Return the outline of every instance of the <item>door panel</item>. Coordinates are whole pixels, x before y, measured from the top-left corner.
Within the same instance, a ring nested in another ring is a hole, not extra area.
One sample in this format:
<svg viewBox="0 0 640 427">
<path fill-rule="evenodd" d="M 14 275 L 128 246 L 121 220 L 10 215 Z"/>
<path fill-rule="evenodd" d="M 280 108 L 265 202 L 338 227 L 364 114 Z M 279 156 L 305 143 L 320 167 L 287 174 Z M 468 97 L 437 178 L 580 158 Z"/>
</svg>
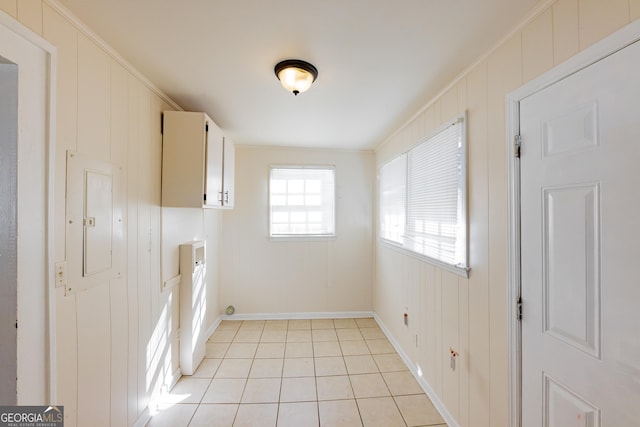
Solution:
<svg viewBox="0 0 640 427">
<path fill-rule="evenodd" d="M 599 257 L 600 253 L 599 236 L 599 184 L 584 185 L 555 188 L 547 188 L 543 190 L 543 316 L 543 332 L 579 349 L 599 357 L 599 308 L 600 302 Z"/>
<path fill-rule="evenodd" d="M 598 146 L 597 117 L 597 103 L 592 101 L 584 105 L 575 107 L 563 113 L 562 115 L 543 121 L 543 138 L 544 156 L 546 157 L 558 154 L 568 154 L 583 149 L 592 148 Z"/>
<path fill-rule="evenodd" d="M 546 415 L 544 419 L 544 426 L 547 427 L 596 427 L 600 426 L 600 417 L 599 410 L 545 374 L 544 379 L 544 412 Z"/>
<path fill-rule="evenodd" d="M 636 426 L 640 417 L 640 314 L 640 291 L 633 268 L 638 262 L 640 235 L 640 169 L 637 165 L 640 158 L 640 74 L 640 42 L 634 44 L 522 100 L 520 104 L 520 124 L 523 143 L 521 153 L 521 236 L 523 320 L 522 325 L 522 426 Z"/>
</svg>

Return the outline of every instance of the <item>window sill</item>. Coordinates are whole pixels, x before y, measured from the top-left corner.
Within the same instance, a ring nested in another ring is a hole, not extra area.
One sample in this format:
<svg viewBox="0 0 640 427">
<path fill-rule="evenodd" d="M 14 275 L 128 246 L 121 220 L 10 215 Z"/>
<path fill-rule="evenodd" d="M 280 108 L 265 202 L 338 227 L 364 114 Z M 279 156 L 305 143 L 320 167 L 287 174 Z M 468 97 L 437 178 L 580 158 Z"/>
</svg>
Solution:
<svg viewBox="0 0 640 427">
<path fill-rule="evenodd" d="M 455 274 L 461 277 L 469 278 L 470 268 L 468 267 L 460 267 L 452 265 L 405 248 L 399 244 L 379 237 L 378 242 L 383 246 L 400 253 L 414 258 Z"/>
<path fill-rule="evenodd" d="M 325 241 L 331 241 L 336 240 L 336 235 L 277 235 L 275 236 L 269 236 L 269 240 L 273 242 L 302 242 Z"/>
</svg>

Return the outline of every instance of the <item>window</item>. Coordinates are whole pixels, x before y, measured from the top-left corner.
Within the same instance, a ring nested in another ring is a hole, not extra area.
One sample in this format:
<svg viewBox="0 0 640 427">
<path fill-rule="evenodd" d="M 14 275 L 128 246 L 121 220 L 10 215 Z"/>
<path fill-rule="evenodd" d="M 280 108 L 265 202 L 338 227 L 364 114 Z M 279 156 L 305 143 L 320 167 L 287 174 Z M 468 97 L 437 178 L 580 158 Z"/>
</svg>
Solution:
<svg viewBox="0 0 640 427">
<path fill-rule="evenodd" d="M 400 156 L 381 167 L 380 174 L 380 237 L 456 270 L 468 270 L 467 260 L 466 161 L 465 115 L 452 121 L 431 136 Z"/>
<path fill-rule="evenodd" d="M 406 189 L 407 155 L 403 154 L 383 166 L 380 172 L 380 230 L 382 238 L 398 243 L 402 243 L 402 239 L 404 234 L 406 209 Z"/>
<path fill-rule="evenodd" d="M 335 174 L 333 168 L 307 167 L 272 167 L 270 174 L 270 233 L 271 237 L 304 236 L 335 236 Z"/>
</svg>

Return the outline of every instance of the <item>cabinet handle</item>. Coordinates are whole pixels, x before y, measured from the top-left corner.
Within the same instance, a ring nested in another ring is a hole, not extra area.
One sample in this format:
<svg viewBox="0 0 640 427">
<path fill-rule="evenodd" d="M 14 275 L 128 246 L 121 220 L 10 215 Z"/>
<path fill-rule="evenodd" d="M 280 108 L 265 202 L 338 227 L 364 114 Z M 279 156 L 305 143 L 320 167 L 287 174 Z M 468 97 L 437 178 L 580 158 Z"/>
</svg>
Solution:
<svg viewBox="0 0 640 427">
<path fill-rule="evenodd" d="M 229 191 L 225 191 L 225 198 L 224 203 L 227 204 L 229 203 Z"/>
<path fill-rule="evenodd" d="M 221 191 L 217 193 L 219 194 L 219 195 L 218 202 L 220 202 L 222 205 L 223 201 L 223 192 Z"/>
</svg>

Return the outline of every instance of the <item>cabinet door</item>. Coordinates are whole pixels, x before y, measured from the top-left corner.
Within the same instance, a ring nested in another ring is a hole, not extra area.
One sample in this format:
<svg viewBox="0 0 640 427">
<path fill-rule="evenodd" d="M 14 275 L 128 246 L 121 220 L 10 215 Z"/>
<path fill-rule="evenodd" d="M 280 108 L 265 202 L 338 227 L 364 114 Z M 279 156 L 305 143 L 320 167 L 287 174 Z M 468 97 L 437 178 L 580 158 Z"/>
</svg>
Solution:
<svg viewBox="0 0 640 427">
<path fill-rule="evenodd" d="M 168 207 L 188 207 L 199 208 L 203 206 L 203 196 L 206 192 L 206 156 L 207 140 L 206 124 L 212 121 L 202 112 L 164 111 L 163 115 L 162 182 L 162 205 Z"/>
<path fill-rule="evenodd" d="M 223 177 L 224 197 L 223 206 L 229 208 L 233 208 L 235 195 L 234 187 L 235 183 L 235 145 L 233 141 L 226 137 L 224 139 L 224 150 Z"/>
<path fill-rule="evenodd" d="M 223 202 L 223 145 L 224 138 L 221 130 L 210 120 L 208 120 L 207 127 L 206 161 L 205 164 L 206 171 L 205 194 L 205 206 L 210 207 L 222 206 Z"/>
</svg>

